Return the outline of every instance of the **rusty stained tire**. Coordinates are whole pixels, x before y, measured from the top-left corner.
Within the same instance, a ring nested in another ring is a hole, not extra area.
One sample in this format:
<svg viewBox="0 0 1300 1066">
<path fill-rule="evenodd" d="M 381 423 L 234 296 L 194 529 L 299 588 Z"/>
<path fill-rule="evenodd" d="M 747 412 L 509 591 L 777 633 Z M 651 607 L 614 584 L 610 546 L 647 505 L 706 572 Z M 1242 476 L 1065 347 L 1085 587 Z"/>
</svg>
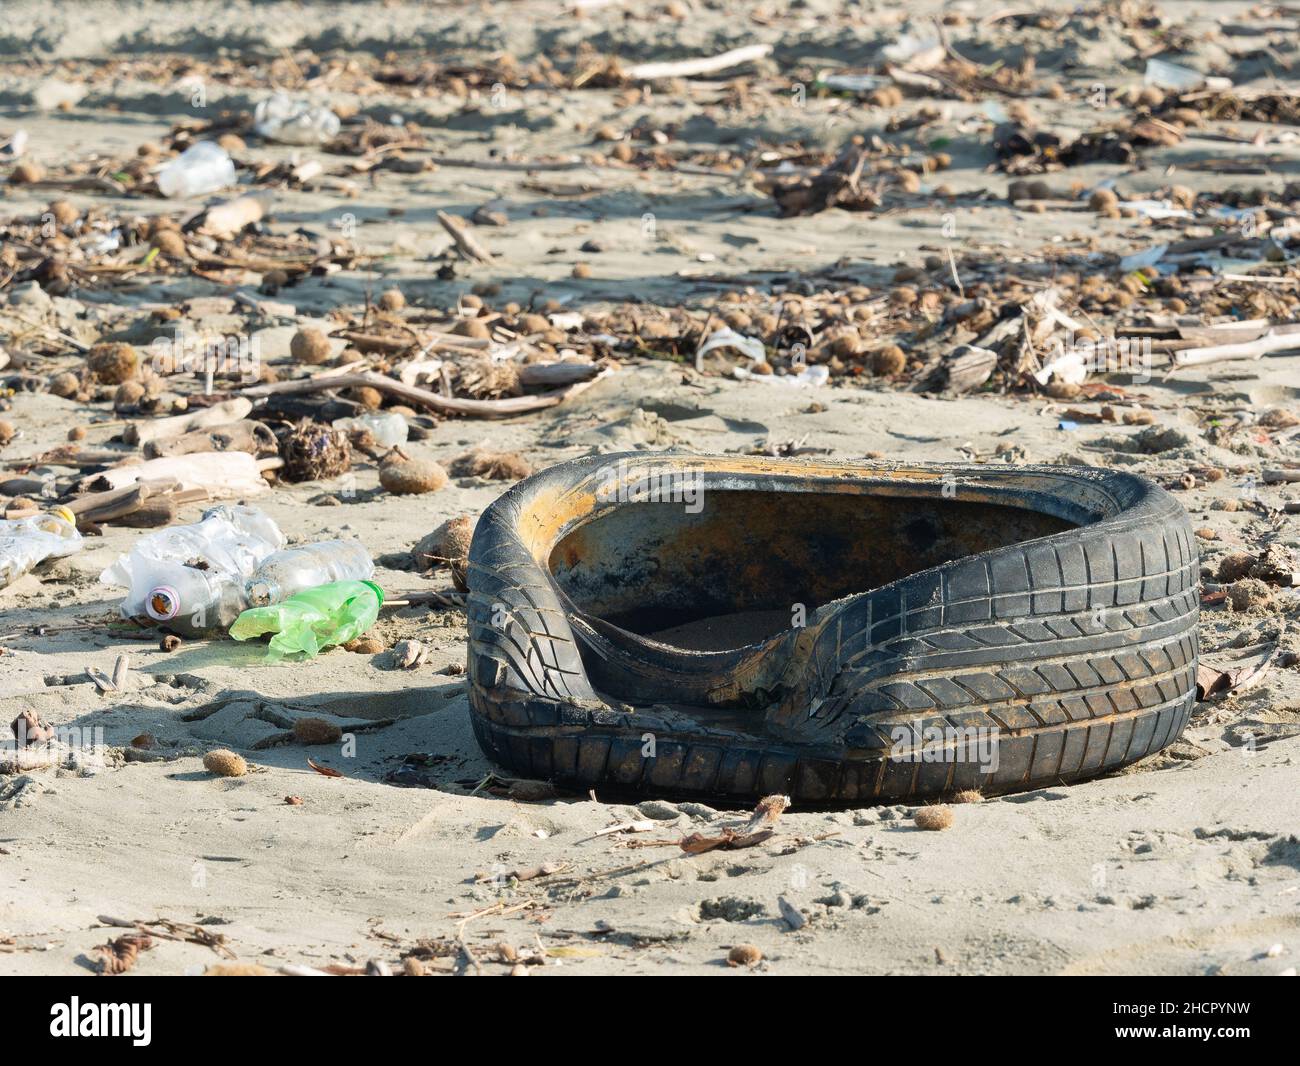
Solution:
<svg viewBox="0 0 1300 1066">
<path fill-rule="evenodd" d="M 1192 711 L 1195 689 L 1199 560 L 1188 516 L 1170 495 L 1137 475 L 1088 468 L 870 464 L 662 454 L 595 457 L 557 465 L 518 484 L 484 512 L 471 543 L 468 584 L 470 706 L 475 733 L 486 754 L 515 773 L 578 789 L 736 802 L 780 791 L 805 804 L 842 805 L 941 797 L 966 788 L 992 793 L 1077 781 L 1124 766 L 1161 749 L 1179 736 Z M 812 598 L 804 627 L 783 628 L 734 648 L 682 649 L 634 624 L 639 603 L 655 601 L 660 627 L 694 608 L 718 613 L 730 597 L 743 606 L 777 605 L 795 591 Z M 947 739 L 974 728 L 996 748 L 996 770 L 943 740 L 934 759 L 908 757 L 898 730 Z M 630 489 L 670 477 L 698 477 L 705 503 L 695 516 L 677 504 L 637 502 Z"/>
</svg>

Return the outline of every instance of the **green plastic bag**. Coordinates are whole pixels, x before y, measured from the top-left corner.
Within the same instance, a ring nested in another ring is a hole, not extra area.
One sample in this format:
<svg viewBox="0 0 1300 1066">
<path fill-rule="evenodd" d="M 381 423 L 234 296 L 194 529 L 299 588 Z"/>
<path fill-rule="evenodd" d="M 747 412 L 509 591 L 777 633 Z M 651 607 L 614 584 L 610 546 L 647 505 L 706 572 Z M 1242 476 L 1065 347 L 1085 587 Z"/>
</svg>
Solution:
<svg viewBox="0 0 1300 1066">
<path fill-rule="evenodd" d="M 296 594 L 283 602 L 249 609 L 242 612 L 231 626 L 230 635 L 237 640 L 245 640 L 268 633 L 274 633 L 269 645 L 268 658 L 274 661 L 300 652 L 307 658 L 315 657 L 323 647 L 346 643 L 368 630 L 375 623 L 384 595 L 379 586 L 369 581 L 339 581 L 319 586 Z"/>
</svg>

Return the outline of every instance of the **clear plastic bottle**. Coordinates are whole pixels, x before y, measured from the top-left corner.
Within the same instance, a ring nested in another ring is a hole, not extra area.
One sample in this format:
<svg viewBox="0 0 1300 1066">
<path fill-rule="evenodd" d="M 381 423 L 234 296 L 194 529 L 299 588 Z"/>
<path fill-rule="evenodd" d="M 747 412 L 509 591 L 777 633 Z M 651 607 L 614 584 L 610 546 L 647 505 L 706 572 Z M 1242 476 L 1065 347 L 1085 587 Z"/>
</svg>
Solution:
<svg viewBox="0 0 1300 1066">
<path fill-rule="evenodd" d="M 391 413 L 369 413 L 353 417 L 340 418 L 332 422 L 332 427 L 346 431 L 363 430 L 370 432 L 379 447 L 394 447 L 407 442 L 409 430 L 408 422 L 401 414 Z"/>
<path fill-rule="evenodd" d="M 82 539 L 76 528 L 75 516 L 65 508 L 59 507 L 49 512 L 22 519 L 6 521 L 0 520 L 0 588 L 5 588 L 46 558 L 64 557 L 79 551 L 82 546 Z"/>
<path fill-rule="evenodd" d="M 234 185 L 236 181 L 235 167 L 228 153 L 213 141 L 199 141 L 163 166 L 156 175 L 157 185 L 164 196 L 186 198 L 207 194 Z"/>
<path fill-rule="evenodd" d="M 167 528 L 139 539 L 133 549 L 101 574 L 101 583 L 128 588 L 121 610 L 124 617 L 148 617 L 183 635 L 198 635 L 228 626 L 245 606 L 244 582 L 265 558 L 284 546 L 284 537 L 272 519 L 255 507 L 221 506 L 207 510 L 198 523 Z"/>
<path fill-rule="evenodd" d="M 346 643 L 362 634 L 374 624 L 384 597 L 381 588 L 370 581 L 338 581 L 300 592 L 281 603 L 251 608 L 241 613 L 229 630 L 232 638 L 242 641 L 269 633 L 273 635 L 268 647 L 268 658 L 275 659 L 300 653 L 311 659 L 324 647 Z"/>
<path fill-rule="evenodd" d="M 336 581 L 363 581 L 373 576 L 374 566 L 369 554 L 361 543 L 355 540 L 329 540 L 281 550 L 266 558 L 245 584 L 246 597 L 250 606 L 263 606 L 284 601 L 300 592 Z"/>
<path fill-rule="evenodd" d="M 327 107 L 296 100 L 284 93 L 277 93 L 256 105 L 254 116 L 254 132 L 266 139 L 284 144 L 303 145 L 321 144 L 338 136 L 341 123 L 337 115 Z"/>
</svg>

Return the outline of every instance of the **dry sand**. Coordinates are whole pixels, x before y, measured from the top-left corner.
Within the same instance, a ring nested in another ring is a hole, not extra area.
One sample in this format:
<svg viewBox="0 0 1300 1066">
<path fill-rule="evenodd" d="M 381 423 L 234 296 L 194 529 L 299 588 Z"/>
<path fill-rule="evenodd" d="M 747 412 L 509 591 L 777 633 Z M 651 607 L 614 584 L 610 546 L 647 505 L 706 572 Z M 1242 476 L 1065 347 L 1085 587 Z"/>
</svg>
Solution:
<svg viewBox="0 0 1300 1066">
<path fill-rule="evenodd" d="M 472 790 L 493 770 L 471 737 L 463 676 L 465 620 L 457 610 L 386 610 L 376 630 L 386 643 L 419 638 L 432 652 L 418 668 L 335 649 L 306 665 L 265 666 L 260 648 L 213 640 L 162 652 L 154 636 L 111 625 L 118 599 L 95 578 L 138 534 L 112 525 L 82 551 L 0 591 L 0 722 L 32 709 L 52 725 L 103 730 L 108 756 L 79 767 L 0 776 L 0 973 L 76 973 L 108 934 L 98 916 L 201 922 L 245 961 L 316 966 L 396 959 L 420 939 L 456 938 L 461 916 L 502 904 L 463 928 L 466 944 L 485 961 L 499 942 L 553 953 L 533 974 L 722 973 L 730 945 L 756 943 L 773 973 L 1271 974 L 1295 967 L 1300 945 L 1300 670 L 1278 665 L 1250 691 L 1199 708 L 1183 738 L 1167 751 L 1108 779 L 956 806 L 952 829 L 920 832 L 908 807 L 786 813 L 773 840 L 750 849 L 685 856 L 671 842 L 731 817 L 698 804 L 654 801 L 638 809 L 575 796 L 528 802 Z M 542 291 L 579 309 L 630 297 L 682 305 L 741 281 L 761 286 L 793 271 L 878 285 L 937 236 L 938 218 L 929 209 L 872 217 L 831 212 L 786 221 L 735 206 L 762 199 L 706 175 L 593 172 L 601 191 L 575 200 L 521 187 L 518 173 L 447 167 L 410 177 L 386 174 L 350 200 L 324 192 L 284 192 L 274 225 L 326 227 L 345 212 L 362 219 L 359 244 L 385 256 L 374 269 L 310 279 L 280 294 L 301 315 L 322 314 L 397 281 L 410 301 L 443 307 L 488 277 L 518 300 Z M 955 460 L 1011 446 L 1018 461 L 1114 464 L 1168 481 L 1197 463 L 1227 468 L 1252 461 L 1249 444 L 1232 451 L 1207 439 L 1207 416 L 1300 403 L 1300 356 L 1275 356 L 1128 386 L 1180 442 L 1154 455 L 1132 450 L 1141 427 L 1088 424 L 1066 429 L 1042 396 L 931 397 L 879 388 L 819 388 L 694 376 L 671 362 L 631 359 L 576 399 L 548 412 L 497 422 L 444 420 L 418 449 L 445 461 L 480 443 L 520 450 L 536 467 L 596 451 L 672 446 L 713 453 L 797 440 L 837 457 Z M 187 112 L 184 89 L 119 78 L 99 80 L 70 112 L 31 110 L 48 70 L 25 69 L 34 60 L 242 48 L 261 56 L 299 47 L 531 53 L 584 39 L 637 60 L 707 53 L 755 40 L 778 42 L 777 61 L 866 62 L 918 5 L 882 5 L 850 27 L 822 0 L 802 4 L 772 25 L 737 26 L 724 5 L 697 5 L 685 21 L 628 16 L 617 3 L 576 20 L 559 5 L 533 1 L 428 9 L 423 5 L 238 4 L 182 16 L 183 4 L 88 4 L 78 13 L 27 2 L 8 3 L 0 43 L 0 124 L 28 129 L 32 155 L 50 162 L 84 151 L 128 152 Z M 256 499 L 294 541 L 355 534 L 381 562 L 379 579 L 392 595 L 451 583 L 386 566 L 446 517 L 480 512 L 502 483 L 461 478 L 433 496 L 398 499 L 380 492 L 373 464 L 360 464 L 349 481 L 283 486 Z M 443 98 L 364 101 L 428 124 L 447 155 L 482 157 L 497 147 L 535 157 L 578 150 L 602 112 L 617 114 L 611 91 L 523 93 L 505 108 L 466 115 Z M 972 211 L 960 242 L 1031 260 L 1057 234 L 1096 229 L 1107 248 L 1135 248 L 1132 229 L 1072 213 L 1022 214 L 1004 202 Z M 1211 506 L 1243 498 L 1243 478 L 1232 476 L 1180 494 L 1206 539 L 1206 562 L 1269 531 L 1296 548 L 1298 521 Z M 1294 661 L 1297 591 L 1277 590 L 1267 608 L 1205 610 L 1202 650 L 1275 638 Z M 433 276 L 449 241 L 433 220 L 435 208 L 465 215 L 493 197 L 507 198 L 511 224 L 487 232 L 498 266 L 457 266 L 454 281 Z M 18 393 L 6 415 L 22 432 L 3 457 L 38 453 L 103 411 L 41 393 Z M 833 144 L 860 119 L 829 100 L 803 110 L 741 117 L 721 135 L 739 137 L 756 121 L 768 137 L 823 135 Z M 164 302 L 218 290 L 186 278 L 58 306 L 69 329 L 94 334 L 120 304 Z M 140 957 L 135 973 L 194 973 L 219 960 L 207 946 L 166 941 Z M 1078 41 L 1078 63 L 1113 82 L 1134 80 L 1141 61 L 1100 41 Z M 307 748 L 283 737 L 300 715 L 336 716 L 354 745 Z M 699 141 L 721 136 L 695 99 L 663 96 L 657 121 L 696 122 Z M 200 757 L 215 746 L 241 751 L 254 770 L 238 780 L 212 777 Z M 1163 4 L 1196 28 L 1248 4 Z M 1004 183 L 973 158 L 955 162 L 952 183 L 970 189 Z M 124 692 L 101 694 L 85 670 L 109 671 L 124 652 L 131 666 Z M 48 196 L 11 188 L 0 214 L 31 214 Z M 511 883 L 509 872 L 548 862 L 563 867 L 545 878 Z M 595 837 L 606 826 L 649 818 L 647 833 Z M 405 764 L 433 788 L 399 787 L 386 779 Z M 246 106 L 245 93 L 212 85 L 213 106 Z M 981 105 L 949 102 L 952 135 Z M 122 753 L 143 732 L 159 741 L 145 756 Z M 780 914 L 783 897 L 808 919 L 798 932 Z M 578 259 L 594 262 L 592 280 L 569 277 Z M 307 758 L 343 771 L 343 780 L 313 773 Z M 658 220 L 651 246 L 640 238 L 644 213 Z M 1275 507 L 1287 491 L 1259 489 Z M 1063 122 L 1082 105 L 1060 104 Z"/>
</svg>

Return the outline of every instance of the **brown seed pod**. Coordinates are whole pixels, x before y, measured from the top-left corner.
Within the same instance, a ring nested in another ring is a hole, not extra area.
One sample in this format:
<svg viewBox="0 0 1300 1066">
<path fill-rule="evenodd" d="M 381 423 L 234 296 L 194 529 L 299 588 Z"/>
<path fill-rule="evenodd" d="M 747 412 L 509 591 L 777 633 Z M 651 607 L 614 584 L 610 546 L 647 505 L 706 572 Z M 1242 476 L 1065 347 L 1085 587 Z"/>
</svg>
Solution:
<svg viewBox="0 0 1300 1066">
<path fill-rule="evenodd" d="M 1052 381 L 1043 387 L 1046 394 L 1054 399 L 1071 400 L 1082 394 L 1082 388 L 1077 384 L 1059 381 Z"/>
<path fill-rule="evenodd" d="M 547 332 L 551 327 L 549 320 L 544 315 L 533 313 L 527 313 L 518 317 L 517 324 L 520 331 L 526 333 Z"/>
<path fill-rule="evenodd" d="M 571 273 L 572 277 L 580 279 L 590 278 L 592 275 L 592 269 L 589 263 L 583 262 L 574 263 Z"/>
<path fill-rule="evenodd" d="M 45 175 L 44 167 L 33 161 L 25 161 L 17 164 L 11 172 L 8 180 L 12 184 L 32 184 L 43 180 Z"/>
<path fill-rule="evenodd" d="M 130 745 L 134 748 L 142 750 L 150 750 L 158 746 L 157 738 L 152 733 L 142 733 L 131 740 Z"/>
<path fill-rule="evenodd" d="M 148 219 L 144 225 L 145 236 L 152 238 L 162 231 L 179 231 L 179 222 L 175 217 L 168 215 L 157 215 Z"/>
<path fill-rule="evenodd" d="M 849 327 L 838 332 L 831 342 L 830 348 L 835 355 L 845 358 L 849 358 L 857 354 L 861 348 L 861 338 L 857 331 Z"/>
<path fill-rule="evenodd" d="M 519 480 L 532 474 L 532 466 L 525 458 L 516 452 L 477 449 L 454 459 L 450 467 L 451 474 L 458 477 L 482 477 L 494 480 Z"/>
<path fill-rule="evenodd" d="M 50 393 L 63 398 L 69 398 L 75 396 L 80 387 L 79 378 L 74 374 L 67 371 L 54 375 L 50 378 L 47 386 Z"/>
<path fill-rule="evenodd" d="M 6 445 L 16 436 L 16 430 L 12 423 L 6 420 L 0 420 L 0 448 Z"/>
<path fill-rule="evenodd" d="M 179 260 L 188 258 L 189 254 L 185 239 L 179 231 L 170 229 L 159 229 L 151 239 L 151 243 L 161 254 L 170 259 Z"/>
<path fill-rule="evenodd" d="M 457 334 L 477 339 L 490 339 L 490 331 L 486 323 L 478 317 L 460 319 L 454 330 Z"/>
<path fill-rule="evenodd" d="M 1231 585 L 1227 591 L 1229 604 L 1234 611 L 1244 612 L 1254 608 L 1263 608 L 1272 602 L 1272 592 L 1266 583 L 1254 578 L 1246 578 Z"/>
<path fill-rule="evenodd" d="M 983 800 L 982 793 L 977 789 L 966 789 L 958 792 L 952 796 L 951 802 L 955 804 L 963 804 L 978 803 Z"/>
<path fill-rule="evenodd" d="M 377 654 L 385 650 L 385 645 L 381 639 L 373 635 L 363 635 L 343 645 L 344 650 L 360 654 Z"/>
<path fill-rule="evenodd" d="M 906 365 L 906 355 L 898 345 L 889 345 L 874 353 L 872 357 L 872 368 L 874 375 L 892 377 L 901 373 Z"/>
<path fill-rule="evenodd" d="M 120 385 L 115 393 L 113 402 L 115 411 L 128 411 L 137 408 L 146 395 L 146 390 L 143 384 L 138 381 L 127 381 Z"/>
<path fill-rule="evenodd" d="M 203 766 L 210 772 L 219 776 L 228 777 L 241 777 L 247 774 L 248 770 L 247 764 L 243 757 L 227 749 L 216 749 L 207 753 L 203 759 Z"/>
<path fill-rule="evenodd" d="M 358 386 L 348 390 L 349 398 L 360 404 L 368 410 L 377 410 L 381 408 L 383 403 L 383 395 L 379 390 L 369 386 Z"/>
<path fill-rule="evenodd" d="M 80 216 L 78 209 L 70 202 L 66 200 L 58 200 L 50 203 L 47 209 L 48 214 L 52 216 L 58 225 L 68 225 L 76 221 Z"/>
<path fill-rule="evenodd" d="M 1216 574 L 1219 583 L 1232 583 L 1248 575 L 1257 560 L 1255 556 L 1244 552 L 1233 552 L 1222 557 L 1219 562 Z"/>
<path fill-rule="evenodd" d="M 378 303 L 382 310 L 393 312 L 402 310 L 406 305 L 406 298 L 399 288 L 391 288 L 381 293 Z"/>
<path fill-rule="evenodd" d="M 895 180 L 897 185 L 904 191 L 910 193 L 918 192 L 921 186 L 921 180 L 919 175 L 910 169 L 902 168 L 895 172 Z"/>
<path fill-rule="evenodd" d="M 1093 212 L 1104 213 L 1118 210 L 1119 199 L 1117 194 L 1112 189 L 1102 188 L 1094 191 L 1089 198 L 1089 207 Z"/>
<path fill-rule="evenodd" d="M 341 740 L 342 730 L 337 724 L 318 717 L 306 717 L 295 720 L 293 727 L 294 738 L 300 743 L 307 745 L 319 745 L 336 744 Z"/>
<path fill-rule="evenodd" d="M 137 376 L 139 368 L 139 355 L 132 346 L 125 343 L 112 342 L 99 344 L 92 347 L 86 356 L 86 366 L 96 381 L 102 384 L 118 385 Z"/>
<path fill-rule="evenodd" d="M 451 571 L 455 587 L 461 591 L 467 591 L 466 569 L 468 564 L 468 553 L 473 534 L 474 522 L 469 516 L 459 516 L 444 522 L 414 545 L 413 554 L 417 568 L 422 571 L 438 565 L 447 565 Z"/>
<path fill-rule="evenodd" d="M 440 490 L 448 484 L 448 475 L 441 465 L 431 459 L 409 456 L 399 448 L 393 448 L 382 460 L 379 470 L 379 482 L 388 491 L 396 495 L 423 494 Z"/>
<path fill-rule="evenodd" d="M 758 964 L 763 958 L 763 953 L 757 946 L 750 944 L 737 944 L 730 949 L 727 959 L 728 965 L 732 967 L 744 967 L 751 968 Z"/>
<path fill-rule="evenodd" d="M 933 805 L 919 808 L 914 815 L 914 821 L 919 829 L 931 831 L 941 831 L 950 827 L 953 823 L 953 816 L 951 810 L 945 805 Z"/>
<path fill-rule="evenodd" d="M 290 341 L 290 355 L 296 362 L 311 365 L 319 365 L 328 362 L 332 355 L 332 347 L 328 338 L 320 329 L 309 327 L 299 330 Z"/>
</svg>

